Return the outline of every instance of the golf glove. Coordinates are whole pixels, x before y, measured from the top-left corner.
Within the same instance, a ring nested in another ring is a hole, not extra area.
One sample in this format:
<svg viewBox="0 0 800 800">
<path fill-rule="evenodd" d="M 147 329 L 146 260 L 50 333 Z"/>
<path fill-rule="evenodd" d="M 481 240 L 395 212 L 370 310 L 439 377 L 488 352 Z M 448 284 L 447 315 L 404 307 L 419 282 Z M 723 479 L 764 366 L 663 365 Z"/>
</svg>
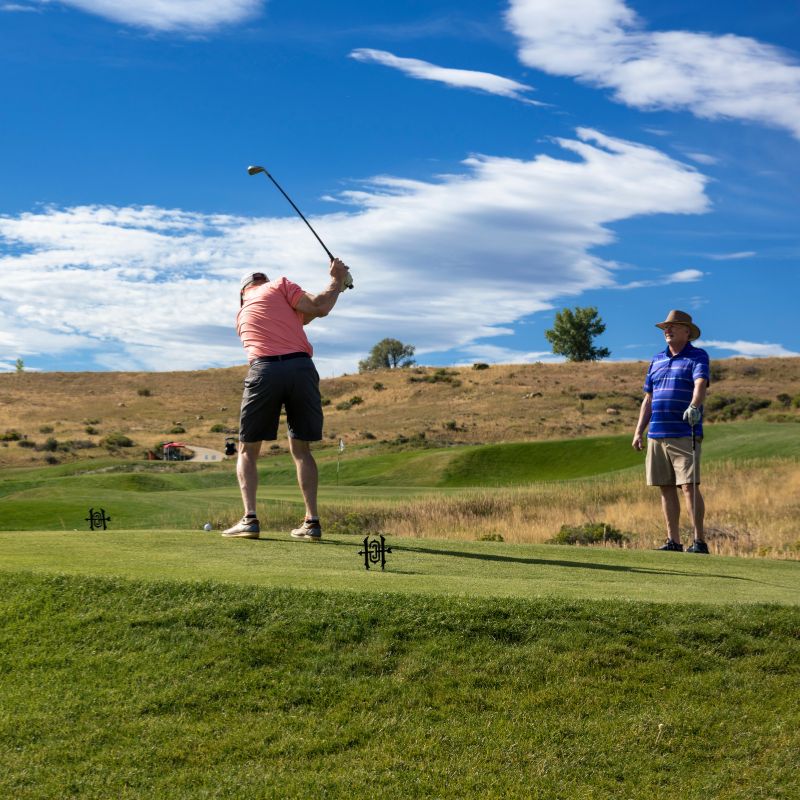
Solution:
<svg viewBox="0 0 800 800">
<path fill-rule="evenodd" d="M 348 272 L 345 277 L 343 281 L 343 289 L 353 289 L 354 287 L 352 276 L 348 269 Z"/>
<path fill-rule="evenodd" d="M 702 417 L 702 413 L 700 409 L 695 406 L 690 404 L 683 414 L 683 420 L 688 424 L 693 427 L 701 421 Z"/>
</svg>

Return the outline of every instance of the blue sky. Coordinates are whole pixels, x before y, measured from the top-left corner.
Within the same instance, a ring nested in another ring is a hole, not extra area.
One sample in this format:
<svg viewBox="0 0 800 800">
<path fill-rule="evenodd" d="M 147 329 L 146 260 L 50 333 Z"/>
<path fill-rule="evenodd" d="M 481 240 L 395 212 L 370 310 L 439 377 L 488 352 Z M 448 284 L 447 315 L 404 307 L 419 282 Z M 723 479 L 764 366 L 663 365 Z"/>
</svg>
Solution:
<svg viewBox="0 0 800 800">
<path fill-rule="evenodd" d="M 662 343 L 653 325 L 675 307 L 693 313 L 711 357 L 800 355 L 797 327 L 800 156 L 800 15 L 794 2 L 603 0 L 435 0 L 375 3 L 296 0 L 0 0 L 0 372 L 22 358 L 30 370 L 190 370 L 245 362 L 233 328 L 240 275 L 253 267 L 289 276 L 314 293 L 326 285 L 325 255 L 270 182 L 245 172 L 248 163 L 264 163 L 309 217 L 328 246 L 351 266 L 356 283 L 330 316 L 308 328 L 321 375 L 352 371 L 374 343 L 387 335 L 415 345 L 421 364 L 552 360 L 544 333 L 561 307 L 595 305 L 608 327 L 600 341 L 616 359 L 648 359 Z"/>
</svg>

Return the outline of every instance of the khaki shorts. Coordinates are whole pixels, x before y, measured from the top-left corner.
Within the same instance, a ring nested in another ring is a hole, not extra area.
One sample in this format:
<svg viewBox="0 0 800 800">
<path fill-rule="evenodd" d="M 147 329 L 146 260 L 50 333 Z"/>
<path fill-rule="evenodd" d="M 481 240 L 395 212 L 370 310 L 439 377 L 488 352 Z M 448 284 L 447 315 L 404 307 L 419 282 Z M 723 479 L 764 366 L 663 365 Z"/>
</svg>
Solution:
<svg viewBox="0 0 800 800">
<path fill-rule="evenodd" d="M 693 470 L 692 437 L 676 438 L 648 439 L 648 444 L 646 460 L 646 477 L 648 486 L 682 485 L 696 483 L 700 484 L 700 463 L 702 438 L 698 437 L 696 441 L 696 457 Z M 696 481 L 692 478 L 696 475 Z"/>
</svg>

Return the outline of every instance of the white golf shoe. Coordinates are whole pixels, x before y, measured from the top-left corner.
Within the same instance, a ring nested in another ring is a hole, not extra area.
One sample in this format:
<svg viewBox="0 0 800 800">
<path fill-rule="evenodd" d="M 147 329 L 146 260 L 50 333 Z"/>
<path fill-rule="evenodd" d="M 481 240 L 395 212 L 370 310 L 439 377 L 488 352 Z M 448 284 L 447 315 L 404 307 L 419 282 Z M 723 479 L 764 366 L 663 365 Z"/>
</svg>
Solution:
<svg viewBox="0 0 800 800">
<path fill-rule="evenodd" d="M 221 535 L 227 538 L 239 538 L 258 539 L 260 534 L 260 525 L 258 519 L 254 517 L 249 517 L 245 516 L 235 525 L 225 530 Z"/>
</svg>

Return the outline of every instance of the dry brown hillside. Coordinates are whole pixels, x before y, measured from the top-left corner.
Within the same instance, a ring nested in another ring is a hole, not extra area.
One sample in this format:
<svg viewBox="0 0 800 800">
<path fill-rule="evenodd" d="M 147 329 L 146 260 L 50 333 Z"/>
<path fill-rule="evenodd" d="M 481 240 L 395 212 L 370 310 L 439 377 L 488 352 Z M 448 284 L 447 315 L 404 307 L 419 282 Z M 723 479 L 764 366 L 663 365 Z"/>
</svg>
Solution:
<svg viewBox="0 0 800 800">
<path fill-rule="evenodd" d="M 631 431 L 637 418 L 645 362 L 507 365 L 473 368 L 413 368 L 344 376 L 321 381 L 322 394 L 330 401 L 326 408 L 326 438 L 352 443 L 403 438 L 437 443 L 514 441 Z M 103 439 L 110 434 L 124 434 L 136 444 L 111 451 L 140 459 L 146 449 L 170 439 L 222 450 L 226 432 L 211 432 L 212 425 L 235 432 L 245 366 L 192 372 L 150 373 L 0 373 L 0 465 L 21 465 L 97 457 L 110 452 Z M 710 417 L 725 418 L 800 421 L 800 358 L 747 360 L 735 359 L 715 362 L 708 410 Z M 185 433 L 171 433 L 180 426 Z"/>
</svg>

